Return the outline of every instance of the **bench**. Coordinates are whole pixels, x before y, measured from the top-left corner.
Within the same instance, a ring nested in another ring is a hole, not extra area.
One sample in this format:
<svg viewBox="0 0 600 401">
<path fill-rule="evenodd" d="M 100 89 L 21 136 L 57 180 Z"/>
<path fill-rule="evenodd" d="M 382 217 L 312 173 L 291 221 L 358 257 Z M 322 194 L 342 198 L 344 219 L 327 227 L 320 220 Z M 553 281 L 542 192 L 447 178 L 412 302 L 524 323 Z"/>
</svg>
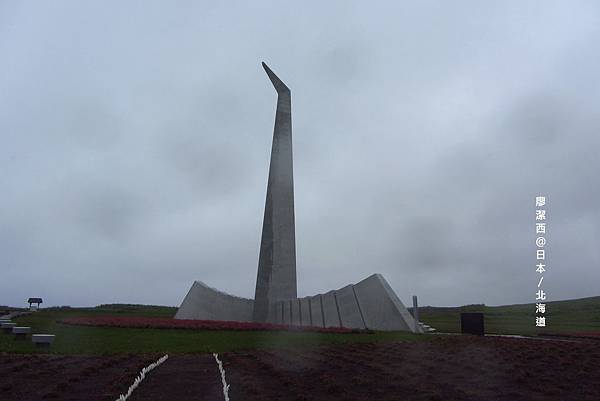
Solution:
<svg viewBox="0 0 600 401">
<path fill-rule="evenodd" d="M 0 326 L 5 333 L 10 333 L 12 332 L 12 328 L 16 326 L 16 323 L 8 322 L 6 323 L 2 323 Z"/>
<path fill-rule="evenodd" d="M 27 335 L 31 333 L 31 328 L 29 327 L 13 327 L 12 332 L 15 336 L 15 339 L 25 339 Z"/>
<path fill-rule="evenodd" d="M 46 334 L 34 334 L 30 337 L 32 337 L 32 342 L 36 344 L 36 346 L 41 347 L 48 347 L 54 342 L 55 336 L 56 335 Z"/>
</svg>

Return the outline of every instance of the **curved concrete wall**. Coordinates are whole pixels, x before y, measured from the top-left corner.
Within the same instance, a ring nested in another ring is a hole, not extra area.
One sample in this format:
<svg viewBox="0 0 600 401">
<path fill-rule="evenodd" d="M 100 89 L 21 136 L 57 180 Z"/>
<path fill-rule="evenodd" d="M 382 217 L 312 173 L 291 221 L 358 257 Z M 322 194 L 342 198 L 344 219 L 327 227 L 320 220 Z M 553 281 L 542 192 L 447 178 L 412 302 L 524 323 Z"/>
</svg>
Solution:
<svg viewBox="0 0 600 401">
<path fill-rule="evenodd" d="M 341 325 L 337 304 L 335 297 L 335 291 L 330 291 L 324 294 L 321 294 L 321 300 L 323 308 L 324 317 L 325 323 L 325 327 L 340 327 Z"/>
<path fill-rule="evenodd" d="M 310 305 L 311 310 L 312 322 L 313 327 L 324 327 L 324 319 L 322 311 L 321 299 L 320 295 L 308 297 Z"/>
<path fill-rule="evenodd" d="M 291 301 L 287 300 L 289 301 L 282 301 L 283 309 L 283 319 L 282 324 L 292 324 L 292 319 L 291 321 L 292 316 L 291 307 Z"/>
<path fill-rule="evenodd" d="M 313 296 L 276 302 L 269 306 L 269 322 L 290 325 L 324 327 L 341 327 L 389 331 L 393 330 L 414 332 L 415 323 L 413 318 L 384 278 L 379 274 L 375 274 L 355 284 L 351 284 L 340 289 Z M 253 300 L 233 296 L 214 289 L 196 280 L 192 286 L 174 318 L 181 319 L 246 321 L 253 321 Z M 423 331 L 418 327 L 418 333 Z"/>
<path fill-rule="evenodd" d="M 277 316 L 273 316 L 271 321 L 283 324 L 320 327 L 340 327 L 389 331 L 409 331 L 414 332 L 414 319 L 405 307 L 384 278 L 379 274 L 374 274 L 356 284 L 351 284 L 340 289 L 313 296 L 278 302 L 274 309 Z M 283 308 L 283 320 L 281 313 Z M 419 326 L 418 332 L 422 332 Z"/>
<path fill-rule="evenodd" d="M 305 326 L 312 326 L 311 321 L 312 320 L 310 308 L 309 303 L 309 298 L 305 297 L 306 298 L 299 298 L 300 312 L 300 325 Z"/>
<path fill-rule="evenodd" d="M 365 325 L 361 310 L 358 304 L 355 294 L 353 285 L 349 285 L 339 290 L 336 291 L 336 295 L 341 321 L 341 326 L 344 327 L 365 329 Z"/>
<path fill-rule="evenodd" d="M 212 320 L 237 321 L 252 321 L 254 304 L 253 300 L 238 297 L 230 295 L 212 288 L 201 282 L 195 281 L 183 301 L 175 316 L 176 319 Z"/>
<path fill-rule="evenodd" d="M 300 325 L 300 317 L 299 302 L 297 298 L 296 299 L 292 299 L 290 302 L 291 306 L 291 316 L 292 314 L 291 323 L 293 325 Z"/>
</svg>

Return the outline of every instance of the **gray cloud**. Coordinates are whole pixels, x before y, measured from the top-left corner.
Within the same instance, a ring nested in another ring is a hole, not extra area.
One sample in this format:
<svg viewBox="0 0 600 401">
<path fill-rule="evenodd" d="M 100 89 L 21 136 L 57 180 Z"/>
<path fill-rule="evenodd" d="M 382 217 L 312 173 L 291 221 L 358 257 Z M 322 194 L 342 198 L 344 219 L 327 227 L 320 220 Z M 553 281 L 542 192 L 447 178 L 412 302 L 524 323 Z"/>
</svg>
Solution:
<svg viewBox="0 0 600 401">
<path fill-rule="evenodd" d="M 355 282 L 374 272 L 382 272 L 406 303 L 416 293 L 424 304 L 449 305 L 480 302 L 494 304 L 534 301 L 534 196 L 548 195 L 550 270 L 546 282 L 551 299 L 596 295 L 600 276 L 598 187 L 596 183 L 600 93 L 597 78 L 600 56 L 594 50 L 600 37 L 596 22 L 597 6 L 583 1 L 541 6 L 533 2 L 483 3 L 443 3 L 311 4 L 284 7 L 266 2 L 232 6 L 196 3 L 128 5 L 116 2 L 97 6 L 55 1 L 54 5 L 9 3 L 0 4 L 0 50 L 5 60 L 0 70 L 0 131 L 4 142 L 0 154 L 0 264 L 4 275 L 0 303 L 19 305 L 30 296 L 43 296 L 49 304 L 87 305 L 114 301 L 178 305 L 194 279 L 249 298 L 254 290 L 276 96 L 259 63 L 264 59 L 292 89 L 299 293 L 305 295 Z"/>
</svg>

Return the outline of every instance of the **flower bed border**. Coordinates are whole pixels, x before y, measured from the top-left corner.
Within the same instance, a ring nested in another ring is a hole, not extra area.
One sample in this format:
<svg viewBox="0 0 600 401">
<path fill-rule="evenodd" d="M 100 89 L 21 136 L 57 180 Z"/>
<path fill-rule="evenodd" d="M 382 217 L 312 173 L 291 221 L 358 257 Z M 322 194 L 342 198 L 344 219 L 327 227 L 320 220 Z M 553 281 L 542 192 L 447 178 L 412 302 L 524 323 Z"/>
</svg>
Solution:
<svg viewBox="0 0 600 401">
<path fill-rule="evenodd" d="M 59 323 L 70 325 L 104 327 L 135 328 L 170 329 L 199 330 L 217 330 L 240 331 L 280 331 L 303 332 L 335 333 L 339 334 L 366 333 L 373 333 L 369 330 L 363 330 L 338 327 L 330 327 L 326 328 L 310 326 L 299 326 L 264 323 L 225 321 L 201 320 L 194 320 L 150 317 L 128 316 L 119 316 L 108 315 L 104 316 L 90 316 L 70 317 L 59 320 Z"/>
</svg>

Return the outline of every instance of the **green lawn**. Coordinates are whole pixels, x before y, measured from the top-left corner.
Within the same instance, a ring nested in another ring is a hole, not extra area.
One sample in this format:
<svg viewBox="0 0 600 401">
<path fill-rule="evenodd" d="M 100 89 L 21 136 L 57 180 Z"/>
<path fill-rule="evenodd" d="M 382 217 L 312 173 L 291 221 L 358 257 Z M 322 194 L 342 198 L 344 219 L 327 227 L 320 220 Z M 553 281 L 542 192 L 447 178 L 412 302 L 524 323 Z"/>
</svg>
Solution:
<svg viewBox="0 0 600 401">
<path fill-rule="evenodd" d="M 66 354 L 96 354 L 153 352 L 166 353 L 192 353 L 221 352 L 246 349 L 288 347 L 299 347 L 356 342 L 375 342 L 403 340 L 408 341 L 424 340 L 429 337 L 400 332 L 378 332 L 371 334 L 344 334 L 303 332 L 247 331 L 203 331 L 172 329 L 144 329 L 76 326 L 57 323 L 58 319 L 73 316 L 106 315 L 172 317 L 177 308 L 137 306 L 105 306 L 96 308 L 44 309 L 33 314 L 14 319 L 20 325 L 32 327 L 33 333 L 56 334 L 55 344 L 48 350 L 39 350 L 29 341 L 15 341 L 12 335 L 0 333 L 0 352 L 15 352 L 19 353 L 48 352 Z"/>
<path fill-rule="evenodd" d="M 157 352 L 161 353 L 216 352 L 262 348 L 297 347 L 358 342 L 413 341 L 427 340 L 433 337 L 400 332 L 376 332 L 372 334 L 352 334 L 252 331 L 206 331 L 163 329 L 144 329 L 76 326 L 59 324 L 57 320 L 73 316 L 108 315 L 157 317 L 172 317 L 177 309 L 172 307 L 129 305 L 104 305 L 94 308 L 49 308 L 14 320 L 20 325 L 31 326 L 34 333 L 56 334 L 55 344 L 48 350 L 37 350 L 30 341 L 15 341 L 12 335 L 0 333 L 0 352 L 17 352 L 21 353 L 44 352 L 71 354 L 95 354 Z M 574 300 L 551 302 L 547 304 L 547 327 L 542 330 L 535 328 L 535 304 L 524 304 L 492 307 L 480 305 L 447 308 L 435 307 L 420 307 L 420 320 L 436 328 L 438 332 L 460 332 L 460 313 L 464 311 L 477 311 L 485 313 L 486 333 L 533 335 L 543 333 L 555 333 L 600 331 L 600 296 Z"/>
<path fill-rule="evenodd" d="M 425 307 L 419 308 L 420 320 L 425 323 L 435 328 L 440 332 L 460 332 L 460 312 L 483 312 L 485 316 L 485 327 L 486 333 L 531 335 L 549 333 L 558 333 L 600 331 L 600 296 L 580 299 L 550 302 L 546 304 L 546 328 L 535 328 L 535 303 L 489 307 L 482 305 L 472 305 L 446 308 L 438 307 Z"/>
</svg>

